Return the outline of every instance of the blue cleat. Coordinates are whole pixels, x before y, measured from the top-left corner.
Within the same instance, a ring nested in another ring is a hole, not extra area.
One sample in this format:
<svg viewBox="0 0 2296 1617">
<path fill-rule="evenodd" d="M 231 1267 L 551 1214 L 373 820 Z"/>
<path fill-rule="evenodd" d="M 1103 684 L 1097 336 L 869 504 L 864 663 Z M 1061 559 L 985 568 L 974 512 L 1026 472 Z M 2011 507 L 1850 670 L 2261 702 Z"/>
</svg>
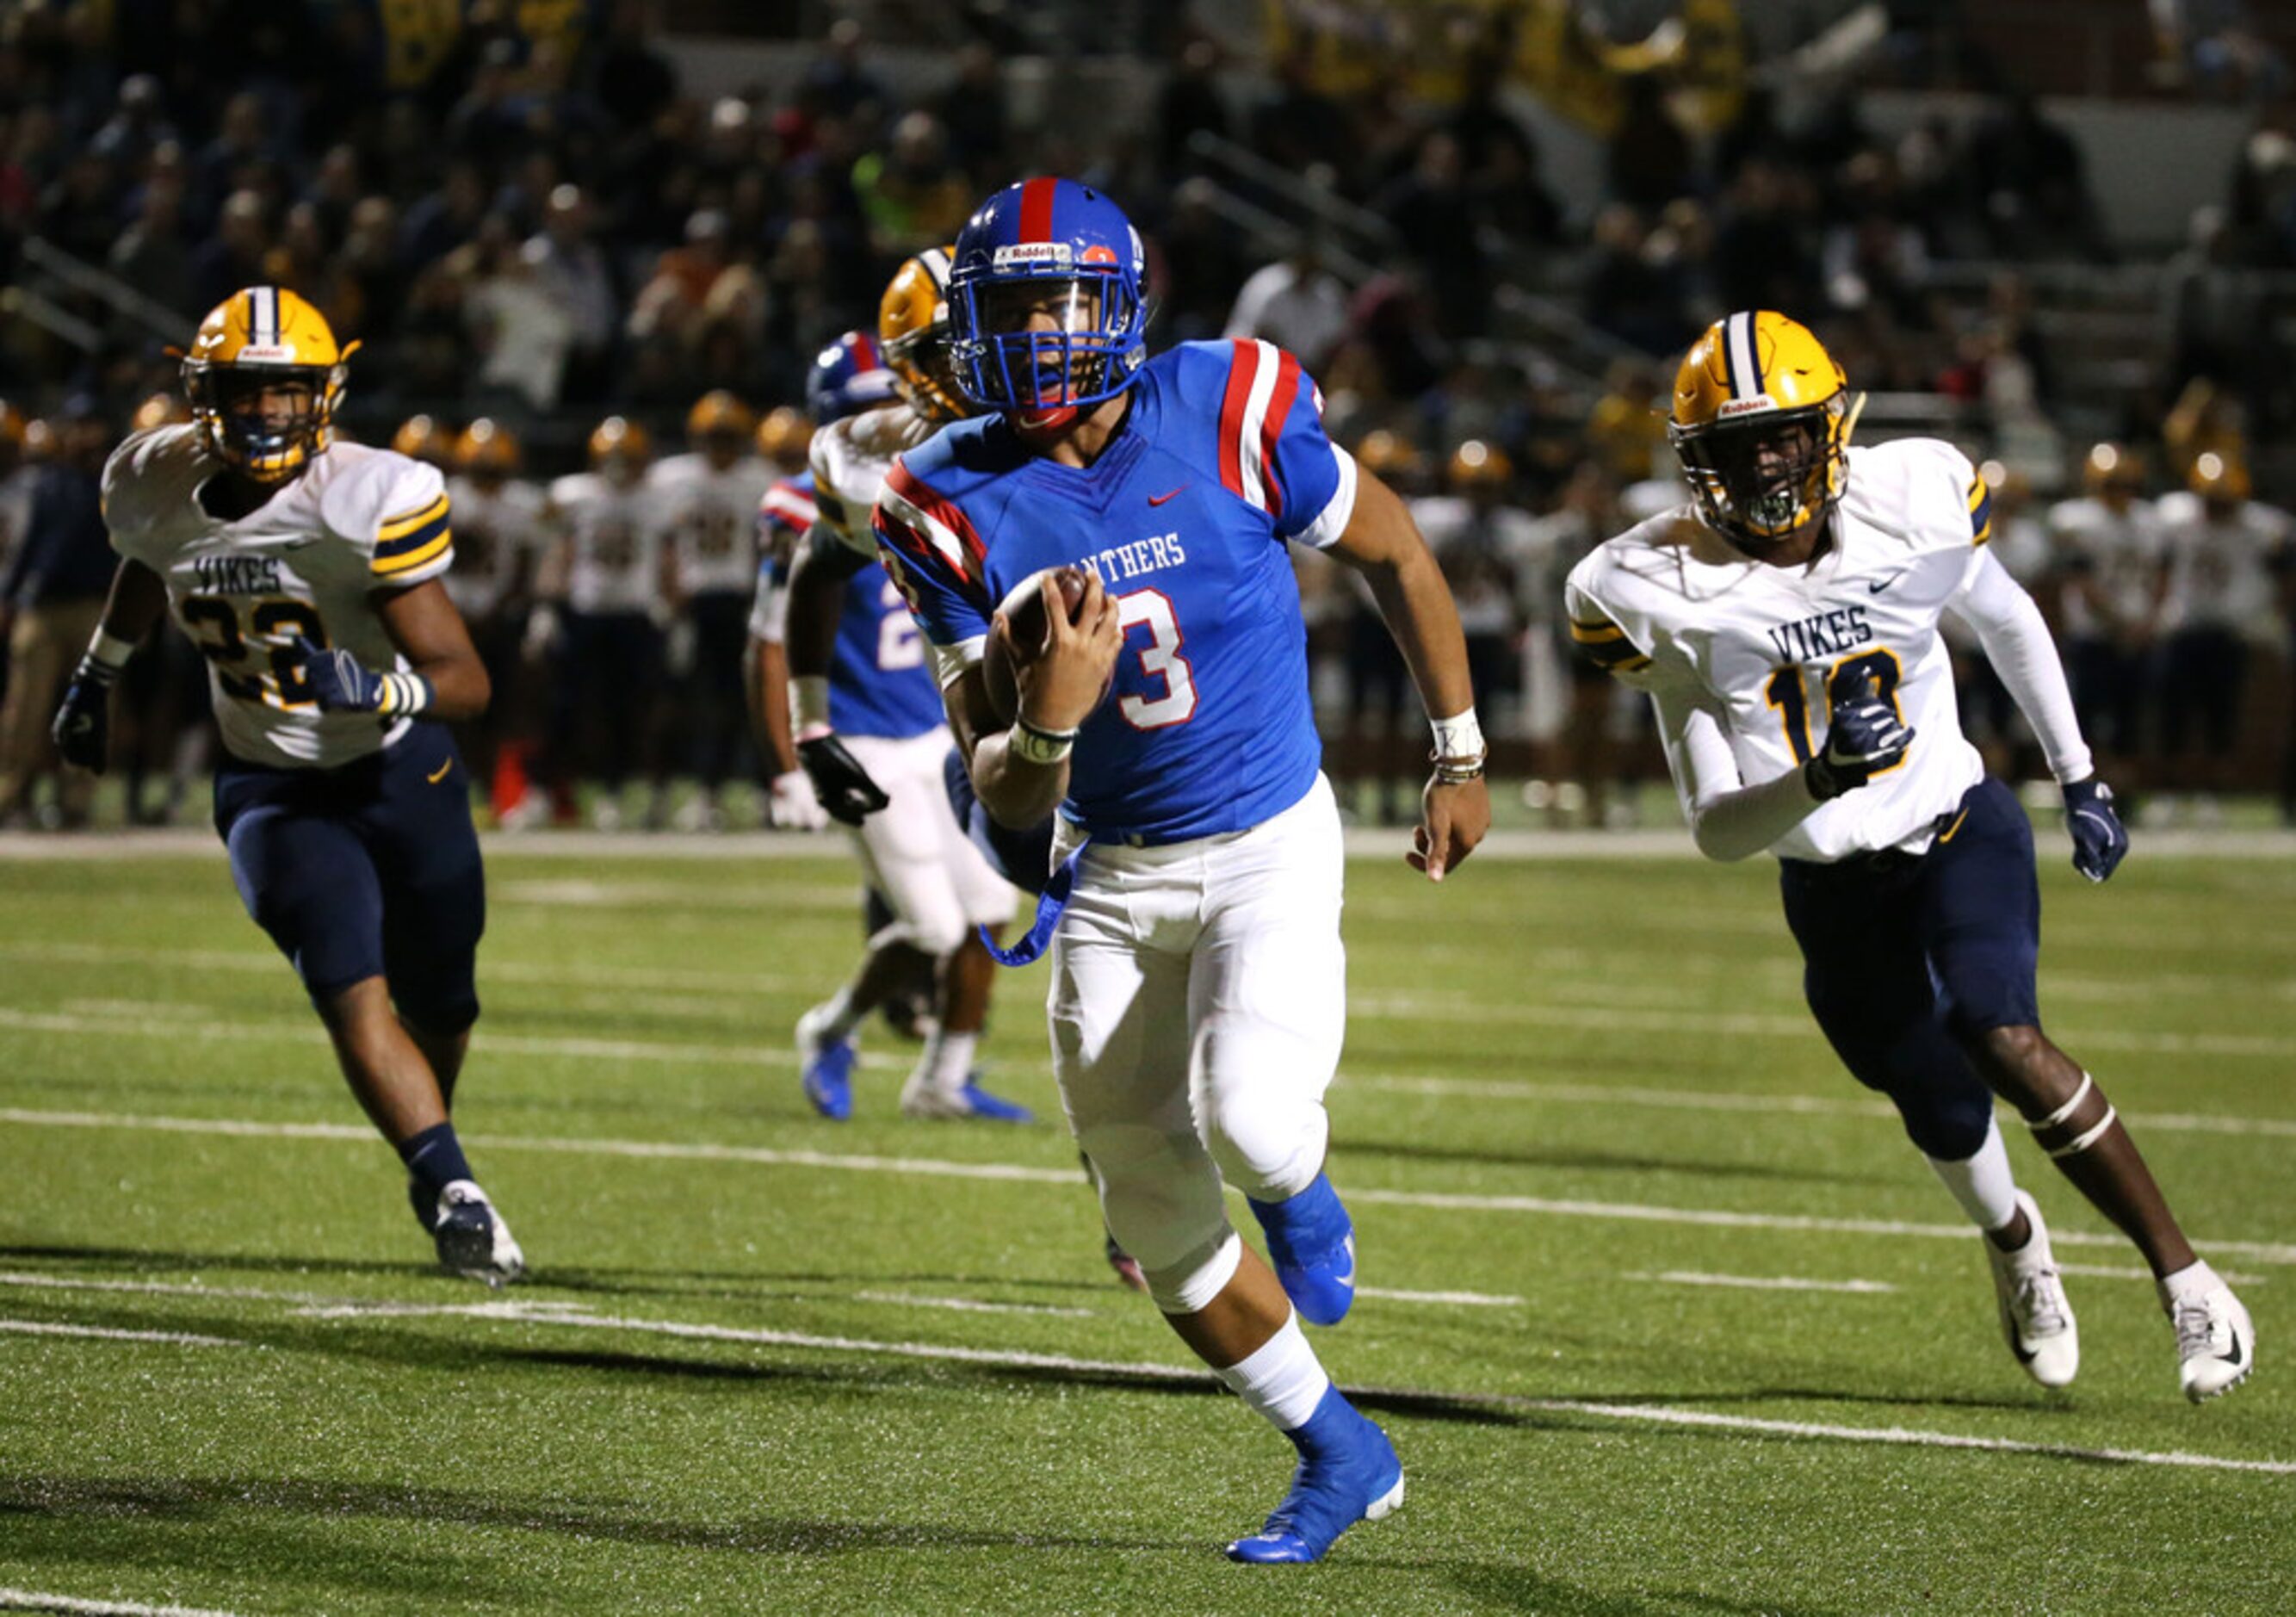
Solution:
<svg viewBox="0 0 2296 1617">
<path fill-rule="evenodd" d="M 1249 1564 L 1293 1564 L 1318 1562 L 1344 1531 L 1359 1521 L 1381 1519 L 1401 1505 L 1406 1489 L 1402 1465 L 1382 1428 L 1357 1412 L 1335 1386 L 1326 1392 L 1306 1424 L 1288 1434 L 1301 1456 L 1291 1490 L 1257 1534 L 1228 1544 L 1225 1553 L 1230 1560 Z"/>
<path fill-rule="evenodd" d="M 846 1120 L 851 1116 L 852 1102 L 850 1074 L 857 1055 L 851 1038 L 829 1038 L 819 1032 L 820 1006 L 803 1014 L 798 1025 L 796 1038 L 804 1094 L 819 1115 L 832 1120 Z"/>
<path fill-rule="evenodd" d="M 1303 1319 L 1320 1327 L 1335 1325 L 1346 1317 L 1355 1298 L 1356 1266 L 1351 1219 L 1326 1175 L 1319 1174 L 1310 1186 L 1287 1200 L 1272 1203 L 1250 1198 L 1249 1202 L 1263 1229 L 1272 1266 L 1281 1285 Z"/>
<path fill-rule="evenodd" d="M 1031 1109 L 994 1095 L 979 1086 L 977 1075 L 969 1075 L 961 1088 L 952 1093 L 913 1085 L 902 1096 L 903 1115 L 914 1119 L 939 1120 L 965 1120 L 1028 1124 L 1034 1120 Z"/>
</svg>

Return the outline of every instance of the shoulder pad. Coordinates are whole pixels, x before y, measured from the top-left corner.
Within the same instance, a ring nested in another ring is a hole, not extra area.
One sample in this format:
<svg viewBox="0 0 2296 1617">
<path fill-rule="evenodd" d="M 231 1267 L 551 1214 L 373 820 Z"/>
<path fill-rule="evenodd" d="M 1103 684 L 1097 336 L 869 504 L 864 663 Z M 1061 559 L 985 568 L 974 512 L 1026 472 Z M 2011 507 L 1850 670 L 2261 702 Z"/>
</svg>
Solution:
<svg viewBox="0 0 2296 1617">
<path fill-rule="evenodd" d="M 336 463 L 335 474 L 319 497 L 322 516 L 329 529 L 370 554 L 375 579 L 395 587 L 417 583 L 445 571 L 452 557 L 448 498 L 439 469 L 391 451 L 345 445 L 329 453 L 348 458 Z"/>
<path fill-rule="evenodd" d="M 148 528 L 161 513 L 178 501 L 190 498 L 205 470 L 206 454 L 197 427 L 179 423 L 133 433 L 118 446 L 105 462 L 101 479 L 101 503 L 105 523 L 115 538 L 130 537 Z"/>
</svg>

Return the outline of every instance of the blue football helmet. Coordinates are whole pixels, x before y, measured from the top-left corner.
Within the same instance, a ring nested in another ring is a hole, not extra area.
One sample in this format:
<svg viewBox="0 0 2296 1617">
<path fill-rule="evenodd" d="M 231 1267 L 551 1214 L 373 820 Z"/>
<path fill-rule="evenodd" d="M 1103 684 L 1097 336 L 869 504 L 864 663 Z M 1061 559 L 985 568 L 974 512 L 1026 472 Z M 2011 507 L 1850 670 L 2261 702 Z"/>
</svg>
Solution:
<svg viewBox="0 0 2296 1617">
<path fill-rule="evenodd" d="M 1120 207 L 1102 193 L 1070 179 L 1040 176 L 1010 185 L 991 197 L 969 219 L 956 239 L 950 280 L 951 349 L 958 379 L 980 406 L 1039 415 L 1090 406 L 1123 392 L 1145 358 L 1144 252 L 1140 236 Z"/>
<path fill-rule="evenodd" d="M 817 355 L 808 373 L 806 389 L 807 411 L 817 427 L 898 399 L 893 373 L 885 365 L 874 336 L 860 331 L 848 331 Z"/>
</svg>

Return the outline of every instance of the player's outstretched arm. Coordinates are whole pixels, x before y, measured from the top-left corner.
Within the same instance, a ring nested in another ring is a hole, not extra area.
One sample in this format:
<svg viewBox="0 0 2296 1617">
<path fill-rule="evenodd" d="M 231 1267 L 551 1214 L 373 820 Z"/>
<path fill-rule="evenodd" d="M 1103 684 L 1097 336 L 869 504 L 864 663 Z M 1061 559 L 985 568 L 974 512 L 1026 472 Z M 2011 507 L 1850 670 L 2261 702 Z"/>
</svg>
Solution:
<svg viewBox="0 0 2296 1617">
<path fill-rule="evenodd" d="M 1407 862 L 1437 882 L 1470 854 L 1488 831 L 1491 812 L 1482 772 L 1486 748 L 1475 717 L 1465 645 L 1455 603 L 1443 574 L 1400 498 L 1374 475 L 1359 468 L 1354 505 L 1346 528 L 1329 552 L 1363 575 L 1390 634 L 1402 653 L 1437 735 L 1436 768 L 1423 796 L 1423 815 Z"/>
<path fill-rule="evenodd" d="M 988 695 L 983 669 L 977 663 L 944 690 L 945 703 L 978 796 L 996 822 L 1010 829 L 1027 829 L 1052 815 L 1067 793 L 1070 756 L 1077 733 L 1105 694 L 1124 641 L 1117 607 L 1095 572 L 1084 569 L 1084 592 L 1072 620 L 1062 610 L 1048 611 L 1046 645 L 1033 654 L 1013 644 L 1009 624 L 1000 611 L 991 628 L 1013 653 L 1020 712 L 1010 726 L 999 726 Z"/>
<path fill-rule="evenodd" d="M 2061 657 L 2037 603 L 1989 552 L 1984 552 L 1949 607 L 1975 632 L 1988 660 L 2038 740 L 2063 793 L 2075 867 L 2094 882 L 2107 880 L 2127 854 L 2129 841 L 2114 808 L 2112 790 L 2095 776 L 2092 754 L 2081 735 Z"/>
<path fill-rule="evenodd" d="M 52 725 L 52 737 L 65 763 L 101 773 L 108 756 L 108 707 L 110 692 L 133 652 L 166 609 L 165 585 L 156 573 L 140 562 L 126 559 L 115 571 L 103 616 L 66 690 Z"/>
<path fill-rule="evenodd" d="M 887 806 L 890 798 L 835 735 L 830 717 L 829 677 L 843 591 L 848 581 L 865 564 L 865 559 L 836 539 L 817 521 L 797 547 L 787 587 L 787 614 L 784 628 L 789 697 L 797 759 L 812 784 L 822 811 L 852 827 Z"/>
</svg>

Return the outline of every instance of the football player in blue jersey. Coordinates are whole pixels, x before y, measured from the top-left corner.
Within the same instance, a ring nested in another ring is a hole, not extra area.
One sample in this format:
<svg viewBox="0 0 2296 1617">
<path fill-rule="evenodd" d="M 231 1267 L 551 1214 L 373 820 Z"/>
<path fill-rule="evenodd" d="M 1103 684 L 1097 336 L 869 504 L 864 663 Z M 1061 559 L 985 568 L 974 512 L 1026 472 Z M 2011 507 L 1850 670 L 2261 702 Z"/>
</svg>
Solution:
<svg viewBox="0 0 2296 1617">
<path fill-rule="evenodd" d="M 866 797 L 823 792 L 824 810 L 847 825 L 869 881 L 892 911 L 855 972 L 829 998 L 808 1011 L 796 1027 L 803 1092 L 819 1112 L 835 1120 L 850 1115 L 857 1024 L 922 970 L 936 985 L 936 1016 L 899 1099 L 904 1114 L 917 1118 L 1026 1122 L 1029 1112 L 982 1088 L 973 1070 L 996 968 L 975 926 L 1002 927 L 1013 915 L 1014 894 L 971 846 L 945 804 L 941 764 L 951 741 L 919 633 L 877 559 L 868 515 L 898 448 L 922 441 L 964 406 L 935 379 L 945 347 L 945 250 L 907 259 L 882 294 L 876 341 L 856 334 L 849 352 L 891 371 L 896 399 L 824 423 L 808 445 L 816 517 L 789 580 L 786 641 L 796 754 L 810 775 L 830 756 L 871 784 Z M 822 357 L 827 367 L 845 363 L 834 349 Z"/>
<path fill-rule="evenodd" d="M 1400 1503 L 1403 1470 L 1385 1435 L 1332 1387 L 1299 1323 L 1336 1324 L 1355 1294 L 1353 1226 L 1323 1169 L 1329 1133 L 1323 1097 L 1336 1067 L 1344 1022 L 1341 832 L 1309 705 L 1304 626 L 1287 541 L 1323 549 L 1362 572 L 1404 654 L 1434 725 L 1434 759 L 1410 864 L 1440 882 L 1481 840 L 1490 817 L 1463 636 L 1440 572 L 1398 499 L 1325 436 L 1317 390 L 1293 357 L 1259 341 L 1192 343 L 1146 359 L 1141 239 L 1114 201 L 1074 181 L 1045 177 L 1011 185 L 982 204 L 958 237 L 949 281 L 958 382 L 986 414 L 948 427 L 896 462 L 875 506 L 880 546 L 931 644 L 951 723 L 980 799 L 1001 825 L 1023 828 L 1056 813 L 1060 866 L 1021 956 L 1049 938 L 1054 965 L 1049 1009 L 1055 1073 L 1070 1124 L 1095 1171 L 1109 1229 L 1141 1263 L 1152 1296 L 1185 1342 L 1300 1450 L 1293 1486 L 1259 1532 L 1228 1546 L 1240 1562 L 1315 1561 L 1351 1525 Z M 1083 570 L 1080 599 L 1046 612 L 1042 644 L 1018 644 L 1000 602 L 1060 567 Z M 1264 1232 L 1274 1270 L 1244 1246 L 1226 1219 L 1222 1179 L 1244 1190 Z M 1017 711 L 999 710 L 983 664 L 992 641 L 1017 674 Z"/>
</svg>

